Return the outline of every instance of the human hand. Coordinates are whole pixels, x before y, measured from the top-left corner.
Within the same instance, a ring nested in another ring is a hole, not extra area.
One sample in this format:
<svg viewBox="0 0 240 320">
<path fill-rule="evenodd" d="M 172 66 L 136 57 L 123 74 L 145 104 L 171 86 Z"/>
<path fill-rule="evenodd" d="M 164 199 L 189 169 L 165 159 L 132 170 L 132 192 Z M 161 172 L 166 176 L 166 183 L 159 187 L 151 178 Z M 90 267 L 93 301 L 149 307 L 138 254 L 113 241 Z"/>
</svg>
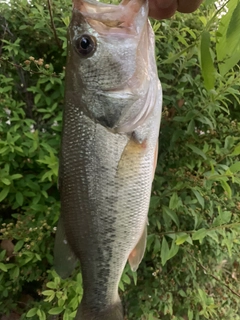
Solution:
<svg viewBox="0 0 240 320">
<path fill-rule="evenodd" d="M 156 19 L 161 19 L 170 18 L 177 11 L 184 13 L 189 13 L 195 11 L 200 5 L 203 0 L 149 0 L 149 16 Z"/>
</svg>

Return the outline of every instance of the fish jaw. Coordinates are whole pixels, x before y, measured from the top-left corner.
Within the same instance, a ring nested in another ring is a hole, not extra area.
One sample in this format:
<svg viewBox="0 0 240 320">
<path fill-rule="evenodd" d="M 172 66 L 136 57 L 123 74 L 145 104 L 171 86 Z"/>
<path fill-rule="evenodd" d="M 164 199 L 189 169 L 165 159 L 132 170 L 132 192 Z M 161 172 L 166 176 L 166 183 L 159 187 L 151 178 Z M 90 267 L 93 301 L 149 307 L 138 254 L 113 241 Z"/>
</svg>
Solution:
<svg viewBox="0 0 240 320">
<path fill-rule="evenodd" d="M 148 14 L 148 2 L 144 0 L 124 0 L 118 5 L 114 5 L 98 2 L 91 0 L 84 1 L 80 0 L 74 0 L 73 5 L 74 9 L 79 10 L 89 23 L 98 33 L 105 34 L 114 33 L 121 34 L 130 34 L 136 35 L 139 31 L 141 29 L 141 25 L 144 24 L 147 18 L 146 11 Z"/>
<path fill-rule="evenodd" d="M 66 77 L 74 78 L 74 84 L 70 91 L 80 103 L 86 106 L 84 111 L 89 117 L 116 132 L 124 133 L 133 131 L 139 125 L 144 122 L 151 112 L 154 104 L 153 98 L 156 93 L 156 87 L 153 88 L 151 84 L 156 82 L 153 77 L 156 73 L 151 60 L 155 61 L 154 54 L 154 35 L 148 22 L 148 3 L 134 0 L 117 5 L 108 5 L 93 1 L 75 1 L 72 20 L 69 29 L 68 57 L 67 70 L 71 70 L 71 74 L 67 71 Z M 94 53 L 88 57 L 81 57 L 76 49 L 76 43 L 83 34 L 91 35 L 95 40 L 96 48 Z"/>
</svg>

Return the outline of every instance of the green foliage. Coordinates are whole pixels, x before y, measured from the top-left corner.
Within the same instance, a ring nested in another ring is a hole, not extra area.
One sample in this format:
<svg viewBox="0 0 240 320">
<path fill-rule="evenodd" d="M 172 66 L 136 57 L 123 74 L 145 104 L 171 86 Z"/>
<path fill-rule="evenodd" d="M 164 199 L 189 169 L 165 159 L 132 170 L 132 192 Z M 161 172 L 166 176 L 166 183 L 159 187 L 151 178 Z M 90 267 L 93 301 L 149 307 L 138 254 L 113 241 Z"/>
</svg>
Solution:
<svg viewBox="0 0 240 320">
<path fill-rule="evenodd" d="M 222 18 L 217 31 L 217 36 L 219 41 L 216 42 L 217 56 L 219 64 L 220 73 L 224 76 L 232 67 L 239 62 L 240 46 L 240 42 L 239 37 L 237 31 L 240 27 L 240 4 L 238 0 L 230 0 L 227 4 L 228 11 L 226 15 Z"/>
<path fill-rule="evenodd" d="M 156 36 L 156 52 L 159 74 L 163 86 L 164 98 L 163 116 L 161 128 L 159 157 L 150 206 L 147 251 L 137 273 L 133 273 L 127 264 L 119 286 L 129 320 L 181 319 L 239 319 L 239 270 L 240 197 L 239 193 L 240 175 L 239 98 L 240 80 L 238 63 L 240 46 L 238 33 L 239 17 L 239 1 L 230 0 L 217 11 L 212 0 L 208 0 L 195 14 L 183 15 L 179 14 L 173 19 L 152 23 Z M 0 262 L 0 314 L 16 314 L 22 319 L 56 319 L 54 315 L 60 315 L 64 320 L 73 319 L 82 294 L 82 279 L 78 270 L 67 280 L 60 279 L 52 268 L 53 243 L 60 206 L 57 187 L 58 171 L 58 162 L 64 89 L 64 68 L 66 56 L 66 27 L 70 21 L 71 11 L 71 1 L 52 1 L 50 8 L 38 0 L 31 4 L 24 0 L 11 1 L 11 5 L 1 3 L 0 16 L 0 206 L 1 241 Z M 227 14 L 220 19 L 219 14 L 228 7 Z"/>
</svg>

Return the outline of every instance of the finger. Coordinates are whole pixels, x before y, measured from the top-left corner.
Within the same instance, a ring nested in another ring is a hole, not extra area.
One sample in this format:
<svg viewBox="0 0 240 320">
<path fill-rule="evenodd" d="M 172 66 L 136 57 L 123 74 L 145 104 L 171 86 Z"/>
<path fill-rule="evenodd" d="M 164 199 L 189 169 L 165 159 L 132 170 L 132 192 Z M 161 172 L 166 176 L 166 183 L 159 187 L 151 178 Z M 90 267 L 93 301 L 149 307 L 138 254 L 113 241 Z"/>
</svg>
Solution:
<svg viewBox="0 0 240 320">
<path fill-rule="evenodd" d="M 169 7 L 175 2 L 177 2 L 177 0 L 155 0 L 155 2 L 157 2 L 159 8 L 164 9 L 168 8 Z"/>
<path fill-rule="evenodd" d="M 180 12 L 185 13 L 190 13 L 194 11 L 199 7 L 202 2 L 202 0 L 178 0 L 178 9 L 176 9 Z"/>
<path fill-rule="evenodd" d="M 167 1 L 168 5 L 166 5 L 166 0 L 149 0 L 149 16 L 155 19 L 162 19 L 169 18 L 174 14 L 177 9 L 177 4 L 176 0 L 169 0 L 168 3 Z"/>
</svg>

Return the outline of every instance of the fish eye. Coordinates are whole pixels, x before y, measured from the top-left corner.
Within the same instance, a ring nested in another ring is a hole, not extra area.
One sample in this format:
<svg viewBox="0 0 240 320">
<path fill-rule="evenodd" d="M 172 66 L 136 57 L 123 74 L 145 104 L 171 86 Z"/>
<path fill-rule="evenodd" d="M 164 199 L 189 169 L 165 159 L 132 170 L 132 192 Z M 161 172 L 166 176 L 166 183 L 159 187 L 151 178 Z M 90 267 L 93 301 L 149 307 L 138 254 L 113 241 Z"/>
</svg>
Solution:
<svg viewBox="0 0 240 320">
<path fill-rule="evenodd" d="M 94 53 L 94 52 L 96 48 L 96 39 L 89 35 L 85 34 L 78 38 L 75 43 L 75 47 L 77 51 L 77 52 L 83 56 L 87 56 Z"/>
</svg>

